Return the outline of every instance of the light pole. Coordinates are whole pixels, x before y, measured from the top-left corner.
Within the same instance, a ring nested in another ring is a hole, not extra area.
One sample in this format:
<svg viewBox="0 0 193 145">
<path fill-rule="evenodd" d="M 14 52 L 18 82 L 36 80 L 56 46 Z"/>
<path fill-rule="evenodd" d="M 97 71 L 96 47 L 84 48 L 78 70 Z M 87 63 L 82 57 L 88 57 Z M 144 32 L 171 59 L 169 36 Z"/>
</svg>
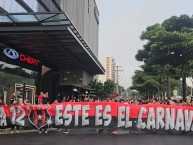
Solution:
<svg viewBox="0 0 193 145">
<path fill-rule="evenodd" d="M 191 84 L 191 95 L 192 97 L 193 89 L 193 78 L 190 78 Z"/>
<path fill-rule="evenodd" d="M 123 67 L 121 66 L 115 66 L 116 76 L 116 90 L 118 94 L 119 92 L 119 72 L 122 71 L 124 70 L 122 70 L 118 69 Z"/>
</svg>

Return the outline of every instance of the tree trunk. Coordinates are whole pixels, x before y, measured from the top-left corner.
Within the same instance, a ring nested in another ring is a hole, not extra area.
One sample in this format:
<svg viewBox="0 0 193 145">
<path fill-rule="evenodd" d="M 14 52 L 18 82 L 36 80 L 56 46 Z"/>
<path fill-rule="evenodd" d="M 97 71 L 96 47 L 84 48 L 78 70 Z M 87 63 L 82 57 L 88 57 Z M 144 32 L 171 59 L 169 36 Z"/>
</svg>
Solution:
<svg viewBox="0 0 193 145">
<path fill-rule="evenodd" d="M 162 100 L 162 91 L 161 87 L 162 81 L 161 83 L 162 79 L 160 76 L 159 78 L 158 91 L 158 97 L 161 97 Z"/>
<path fill-rule="evenodd" d="M 163 90 L 162 95 L 162 101 L 166 99 L 165 96 L 165 92 Z"/>
<path fill-rule="evenodd" d="M 183 77 L 182 80 L 183 93 L 183 100 L 186 101 L 186 77 Z"/>
<path fill-rule="evenodd" d="M 147 88 L 147 99 L 150 99 L 149 92 L 149 88 Z"/>
<path fill-rule="evenodd" d="M 170 92 L 169 85 L 169 77 L 167 75 L 167 98 L 171 97 L 170 96 L 169 94 L 170 94 L 169 90 Z"/>
</svg>

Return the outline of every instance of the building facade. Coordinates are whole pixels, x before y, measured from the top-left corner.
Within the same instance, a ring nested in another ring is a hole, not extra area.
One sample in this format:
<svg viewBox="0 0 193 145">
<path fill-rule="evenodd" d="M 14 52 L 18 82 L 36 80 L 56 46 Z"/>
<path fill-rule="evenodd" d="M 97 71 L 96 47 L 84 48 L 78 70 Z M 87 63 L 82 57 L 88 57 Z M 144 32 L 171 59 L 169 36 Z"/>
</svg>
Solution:
<svg viewBox="0 0 193 145">
<path fill-rule="evenodd" d="M 104 83 L 104 82 L 108 80 L 112 80 L 115 81 L 115 75 L 116 77 L 115 70 L 116 63 L 114 58 L 110 56 L 106 56 L 99 58 L 99 59 L 101 63 L 105 69 L 106 70 L 104 75 L 98 75 L 98 81 L 100 81 Z"/>
<path fill-rule="evenodd" d="M 88 85 L 95 75 L 104 73 L 104 69 L 98 60 L 98 40 L 99 18 L 99 12 L 95 0 L 0 0 L 0 46 L 1 50 L 0 61 L 0 94 L 5 100 L 14 92 L 23 96 L 35 98 L 31 96 L 38 95 L 40 91 L 49 92 L 50 97 L 50 101 L 63 96 L 77 96 L 90 89 Z M 73 92 L 74 88 L 78 88 L 76 92 Z"/>
</svg>

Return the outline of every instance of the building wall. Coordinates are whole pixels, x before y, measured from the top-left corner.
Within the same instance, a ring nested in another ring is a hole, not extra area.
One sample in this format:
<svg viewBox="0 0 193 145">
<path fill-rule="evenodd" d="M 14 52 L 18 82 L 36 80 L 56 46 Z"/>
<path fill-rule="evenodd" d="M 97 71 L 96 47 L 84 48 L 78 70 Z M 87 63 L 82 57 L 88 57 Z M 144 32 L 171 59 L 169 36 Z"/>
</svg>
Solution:
<svg viewBox="0 0 193 145">
<path fill-rule="evenodd" d="M 59 84 L 62 85 L 67 85 L 78 84 L 82 84 L 83 82 L 83 70 L 81 69 L 62 69 L 64 70 L 60 70 L 59 79 Z"/>
<path fill-rule="evenodd" d="M 59 84 L 61 85 L 65 85 L 80 84 L 88 85 L 90 82 L 91 81 L 93 80 L 93 76 L 88 73 L 84 70 L 80 69 L 62 69 L 64 70 L 60 70 L 59 73 Z"/>
<path fill-rule="evenodd" d="M 99 24 L 99 20 L 97 19 L 99 16 L 99 14 L 95 0 L 60 0 L 60 4 L 61 8 L 65 13 L 68 17 L 79 32 L 83 38 L 95 55 L 97 58 L 98 56 L 98 36 Z"/>
<path fill-rule="evenodd" d="M 18 12 L 26 12 L 26 10 L 21 7 L 15 0 L 0 0 L 0 7 L 4 8 L 7 12 L 13 13 Z"/>
<path fill-rule="evenodd" d="M 83 71 L 83 83 L 84 85 L 88 85 L 90 82 L 91 81 L 93 80 L 93 76 L 88 73 L 85 71 Z"/>
<path fill-rule="evenodd" d="M 99 14 L 97 6 L 95 0 L 56 0 L 56 1 L 61 8 L 62 9 L 73 24 L 83 38 L 84 40 L 93 52 L 97 58 L 98 56 L 98 40 L 99 20 Z M 51 11 L 57 11 L 57 10 L 50 0 L 42 0 Z M 39 11 L 43 12 L 44 10 L 40 5 L 39 10 Z"/>
<path fill-rule="evenodd" d="M 97 6 L 95 0 L 55 0 L 71 21 L 85 41 L 91 50 L 92 50 L 96 57 L 98 57 L 98 40 L 99 20 L 99 14 Z M 0 7 L 4 8 L 7 11 L 11 13 L 20 12 L 28 12 L 14 0 L 0 0 Z M 46 10 L 36 1 L 38 0 L 22 0 L 35 12 L 46 12 Z M 43 3 L 49 8 L 51 12 L 57 12 L 58 10 L 53 4 L 51 0 L 42 0 Z"/>
<path fill-rule="evenodd" d="M 99 20 L 99 14 L 97 6 L 95 0 L 55 0 L 70 20 L 84 40 L 95 55 L 97 58 L 98 56 L 98 40 Z M 0 0 L 0 7 L 4 8 L 7 12 L 11 13 L 20 12 L 28 12 L 14 0 Z M 46 10 L 36 1 L 38 0 L 22 0 L 35 12 L 46 12 Z M 53 4 L 51 0 L 42 0 L 43 3 L 49 8 L 51 12 L 57 12 L 58 10 Z M 83 74 L 83 81 L 82 79 L 83 84 L 88 84 L 93 78 L 93 76 L 89 74 L 86 70 Z"/>
<path fill-rule="evenodd" d="M 95 55 L 97 58 L 98 56 L 98 41 L 99 21 L 99 14 L 97 6 L 95 0 L 55 0 L 70 20 L 77 30 L 89 47 Z M 93 76 L 88 73 L 85 71 L 83 71 L 82 83 L 86 85 L 88 85 L 91 80 L 93 80 Z M 42 0 L 51 11 L 57 11 L 50 1 L 46 0 Z M 43 11 L 43 8 L 39 7 L 39 11 Z M 76 83 L 80 83 L 80 81 Z"/>
<path fill-rule="evenodd" d="M 106 70 L 104 75 L 98 75 L 98 81 L 100 81 L 104 83 L 104 82 L 108 80 L 112 80 L 115 81 L 115 64 L 116 66 L 115 60 L 114 58 L 109 56 L 107 56 L 103 57 L 99 58 L 99 59 L 101 63 L 105 69 Z"/>
<path fill-rule="evenodd" d="M 98 75 L 98 81 L 101 81 L 103 84 L 106 80 L 106 70 L 107 72 L 106 67 L 106 57 L 103 57 L 99 58 L 99 60 L 104 68 L 105 70 L 105 74 L 103 75 Z"/>
</svg>

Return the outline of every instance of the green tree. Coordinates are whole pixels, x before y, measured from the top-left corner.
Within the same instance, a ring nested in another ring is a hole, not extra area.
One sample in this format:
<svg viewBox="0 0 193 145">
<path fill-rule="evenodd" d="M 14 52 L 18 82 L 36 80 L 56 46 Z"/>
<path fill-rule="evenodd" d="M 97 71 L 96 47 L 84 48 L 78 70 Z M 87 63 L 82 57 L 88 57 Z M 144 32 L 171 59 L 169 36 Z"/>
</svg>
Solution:
<svg viewBox="0 0 193 145">
<path fill-rule="evenodd" d="M 142 70 L 138 70 L 134 72 L 136 73 L 135 74 L 132 78 L 132 82 L 133 86 L 130 88 L 138 91 L 139 91 L 141 95 L 147 97 L 151 97 L 156 94 L 158 93 L 158 82 L 156 77 L 152 75 L 148 75 L 147 73 Z"/>
<path fill-rule="evenodd" d="M 119 91 L 118 93 L 121 95 L 126 95 L 124 94 L 125 92 L 125 91 L 124 87 L 119 85 L 118 87 Z"/>
<path fill-rule="evenodd" d="M 101 97 L 102 99 L 103 95 L 103 91 L 104 87 L 102 82 L 97 82 L 96 78 L 95 80 L 90 82 L 89 85 L 91 88 L 95 90 L 97 97 Z"/>
<path fill-rule="evenodd" d="M 112 93 L 113 93 L 115 88 L 115 84 L 114 81 L 110 80 L 105 81 L 104 84 L 101 82 L 99 82 L 96 80 L 92 81 L 89 83 L 89 85 L 90 87 L 95 90 L 97 96 L 103 99 L 109 98 Z"/>
<path fill-rule="evenodd" d="M 110 80 L 108 80 L 104 82 L 104 86 L 103 93 L 104 97 L 103 95 L 104 98 L 109 98 L 112 93 L 113 93 L 115 89 L 115 85 L 114 81 Z"/>
<path fill-rule="evenodd" d="M 147 28 L 145 32 L 142 32 L 141 39 L 147 41 L 146 45 L 144 45 L 144 49 L 143 50 L 139 50 L 136 56 L 137 61 L 142 61 L 146 64 L 150 65 L 154 65 L 158 64 L 161 66 L 166 66 L 164 67 L 170 66 L 170 68 L 174 68 L 174 74 L 171 74 L 178 77 L 182 77 L 183 81 L 182 80 L 183 86 L 183 97 L 185 100 L 186 94 L 186 77 L 191 76 L 192 71 L 193 49 L 193 29 L 192 31 L 193 25 L 193 19 L 186 15 L 181 15 L 180 17 L 176 17 L 174 16 L 166 20 L 160 25 L 161 24 L 156 24 Z M 172 76 L 168 73 L 168 78 Z M 170 69 L 168 69 L 169 73 Z"/>
</svg>

